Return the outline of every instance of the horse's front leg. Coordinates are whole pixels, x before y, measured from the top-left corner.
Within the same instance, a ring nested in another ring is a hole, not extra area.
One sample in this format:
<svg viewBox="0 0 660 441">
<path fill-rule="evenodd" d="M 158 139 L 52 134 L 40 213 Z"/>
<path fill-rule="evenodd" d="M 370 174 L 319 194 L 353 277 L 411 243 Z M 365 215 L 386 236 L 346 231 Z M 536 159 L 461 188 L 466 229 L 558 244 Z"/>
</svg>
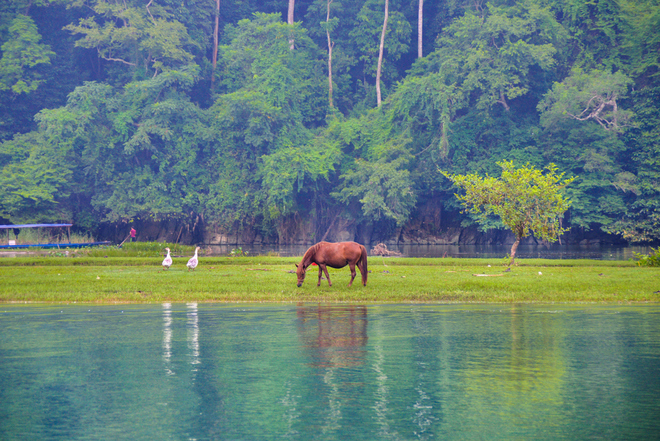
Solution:
<svg viewBox="0 0 660 441">
<path fill-rule="evenodd" d="M 320 266 L 320 270 L 321 272 L 321 268 L 325 275 L 328 282 L 329 286 L 333 286 L 332 285 L 326 265 L 321 266 L 323 267 Z M 321 277 L 319 274 L 319 287 L 321 282 Z"/>
<path fill-rule="evenodd" d="M 321 281 L 323 272 L 322 265 L 318 265 L 319 270 L 318 275 L 318 280 L 317 287 L 321 285 Z"/>
<path fill-rule="evenodd" d="M 349 264 L 350 269 L 351 273 L 351 277 L 350 281 L 348 285 L 350 287 L 352 284 L 356 275 L 355 265 L 353 264 Z"/>
</svg>

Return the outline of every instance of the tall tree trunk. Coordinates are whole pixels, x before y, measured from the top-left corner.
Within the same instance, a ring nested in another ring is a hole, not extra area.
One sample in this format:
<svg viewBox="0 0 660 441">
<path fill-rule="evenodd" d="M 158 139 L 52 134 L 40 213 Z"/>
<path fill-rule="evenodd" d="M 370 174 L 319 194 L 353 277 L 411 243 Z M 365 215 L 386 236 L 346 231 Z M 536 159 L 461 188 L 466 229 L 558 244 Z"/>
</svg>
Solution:
<svg viewBox="0 0 660 441">
<path fill-rule="evenodd" d="M 331 40 L 329 30 L 330 27 L 326 27 L 327 40 L 328 44 L 328 66 L 329 96 L 329 107 L 333 109 L 333 91 L 332 68 L 332 49 L 334 44 Z M 327 13 L 326 22 L 327 26 L 329 26 L 330 14 L 330 5 L 332 2 L 332 0 L 327 0 Z"/>
<path fill-rule="evenodd" d="M 521 237 L 517 236 L 516 235 L 516 239 L 511 248 L 510 255 L 511 258 L 509 263 L 509 267 L 511 267 L 515 262 L 515 257 L 518 246 L 519 245 L 521 241 Z"/>
<path fill-rule="evenodd" d="M 423 58 L 423 49 L 422 45 L 423 39 L 423 0 L 419 0 L 418 13 L 418 58 Z"/>
<path fill-rule="evenodd" d="M 387 28 L 388 16 L 389 0 L 385 0 L 385 5 L 384 22 L 381 36 L 377 69 L 376 83 L 377 99 L 377 106 L 380 107 L 382 102 L 381 95 L 381 88 L 380 81 L 381 75 L 384 46 L 385 37 Z"/>
<path fill-rule="evenodd" d="M 216 0 L 215 23 L 213 38 L 213 47 L 212 66 L 211 89 L 212 91 L 214 87 L 215 73 L 217 64 L 218 46 L 219 21 L 220 0 Z"/>
<path fill-rule="evenodd" d="M 288 9 L 287 22 L 290 26 L 294 24 L 294 12 L 295 0 L 289 0 L 288 3 Z M 294 50 L 294 39 L 290 39 L 289 41 L 290 45 L 290 50 Z"/>
</svg>

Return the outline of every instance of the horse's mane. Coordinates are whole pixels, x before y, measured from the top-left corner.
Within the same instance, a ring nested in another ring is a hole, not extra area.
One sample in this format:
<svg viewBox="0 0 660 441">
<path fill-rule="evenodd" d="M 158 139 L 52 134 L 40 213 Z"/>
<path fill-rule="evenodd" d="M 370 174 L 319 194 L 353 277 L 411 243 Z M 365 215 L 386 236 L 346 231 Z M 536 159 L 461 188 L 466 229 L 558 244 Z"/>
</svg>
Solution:
<svg viewBox="0 0 660 441">
<path fill-rule="evenodd" d="M 319 242 L 309 248 L 303 256 L 302 261 L 302 265 L 304 268 L 308 267 L 311 263 L 312 258 L 316 253 L 321 245 L 321 242 Z"/>
</svg>

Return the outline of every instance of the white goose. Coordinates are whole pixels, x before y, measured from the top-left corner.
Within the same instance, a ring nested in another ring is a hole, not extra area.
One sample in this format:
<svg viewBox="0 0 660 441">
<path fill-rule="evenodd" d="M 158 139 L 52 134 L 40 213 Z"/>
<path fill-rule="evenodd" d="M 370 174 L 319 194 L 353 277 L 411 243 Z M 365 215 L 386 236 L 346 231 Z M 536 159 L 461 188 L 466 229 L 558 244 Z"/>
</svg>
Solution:
<svg viewBox="0 0 660 441">
<path fill-rule="evenodd" d="M 189 270 L 194 270 L 196 267 L 198 263 L 198 250 L 200 250 L 200 247 L 196 247 L 194 256 L 192 258 L 191 257 L 187 263 L 187 268 L 188 266 Z"/>
<path fill-rule="evenodd" d="M 169 269 L 173 262 L 172 258 L 170 254 L 170 250 L 169 248 L 165 248 L 166 252 L 167 250 L 167 255 L 163 261 L 162 264 L 164 270 Z"/>
</svg>

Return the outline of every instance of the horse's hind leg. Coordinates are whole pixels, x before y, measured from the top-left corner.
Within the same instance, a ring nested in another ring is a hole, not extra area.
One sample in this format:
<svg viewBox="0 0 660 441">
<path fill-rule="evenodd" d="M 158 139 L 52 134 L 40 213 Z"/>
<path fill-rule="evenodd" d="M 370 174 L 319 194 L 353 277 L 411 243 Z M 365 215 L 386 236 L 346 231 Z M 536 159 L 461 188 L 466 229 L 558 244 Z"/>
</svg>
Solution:
<svg viewBox="0 0 660 441">
<path fill-rule="evenodd" d="M 351 278 L 348 286 L 350 287 L 352 284 L 356 275 L 355 264 L 349 264 L 349 265 L 351 272 Z"/>
<path fill-rule="evenodd" d="M 364 262 L 362 262 L 358 264 L 358 268 L 361 274 L 362 282 L 363 286 L 366 286 L 367 282 L 367 271 L 365 267 Z"/>
</svg>

